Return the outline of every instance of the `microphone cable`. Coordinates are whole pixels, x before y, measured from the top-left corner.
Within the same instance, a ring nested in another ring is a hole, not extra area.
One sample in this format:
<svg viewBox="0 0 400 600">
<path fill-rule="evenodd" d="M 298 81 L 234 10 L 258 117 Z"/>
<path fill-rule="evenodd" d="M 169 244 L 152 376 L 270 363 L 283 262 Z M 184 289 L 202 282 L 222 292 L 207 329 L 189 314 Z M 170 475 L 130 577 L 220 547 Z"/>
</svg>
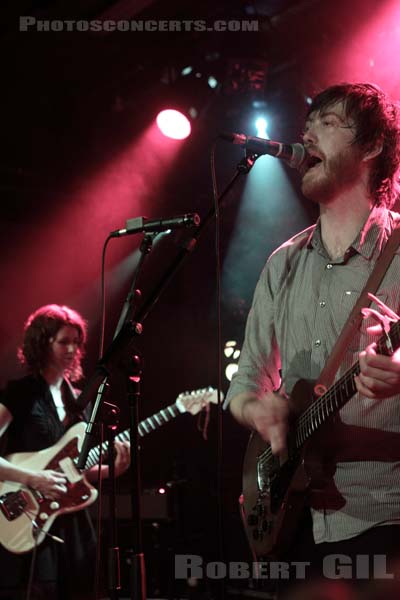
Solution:
<svg viewBox="0 0 400 600">
<path fill-rule="evenodd" d="M 220 230 L 220 209 L 218 201 L 219 197 L 216 174 L 215 161 L 215 154 L 217 143 L 215 139 L 211 149 L 211 158 L 210 162 L 211 170 L 213 193 L 213 199 L 215 211 L 215 255 L 216 273 L 215 277 L 216 285 L 217 341 L 217 386 L 218 394 L 217 417 L 217 535 L 219 560 L 224 562 L 224 541 L 223 518 L 223 412 L 221 391 L 222 385 L 222 328 L 221 307 L 222 303 L 221 280 L 221 253 Z M 220 579 L 219 595 L 220 599 L 224 600 L 225 594 L 225 584 L 224 579 Z"/>
</svg>

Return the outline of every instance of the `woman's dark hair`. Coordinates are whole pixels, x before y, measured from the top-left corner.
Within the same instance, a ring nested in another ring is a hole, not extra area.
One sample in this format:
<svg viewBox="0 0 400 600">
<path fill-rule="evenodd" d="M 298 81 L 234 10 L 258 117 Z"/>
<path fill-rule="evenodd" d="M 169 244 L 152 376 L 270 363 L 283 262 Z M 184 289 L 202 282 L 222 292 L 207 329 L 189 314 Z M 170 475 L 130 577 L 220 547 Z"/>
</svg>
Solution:
<svg viewBox="0 0 400 600">
<path fill-rule="evenodd" d="M 376 142 L 382 142 L 382 151 L 375 159 L 370 175 L 370 191 L 375 200 L 375 204 L 384 205 L 391 209 L 400 190 L 399 177 L 400 151 L 400 108 L 398 104 L 389 100 L 385 93 L 376 85 L 365 83 L 343 83 L 326 88 L 314 98 L 308 110 L 308 115 L 313 112 L 318 112 L 339 102 L 343 102 L 346 116 L 350 120 L 354 122 L 356 131 L 353 143 L 358 145 L 361 149 L 367 151 L 373 148 Z"/>
<path fill-rule="evenodd" d="M 72 381 L 76 381 L 80 379 L 83 374 L 81 366 L 81 360 L 84 354 L 84 347 L 87 335 L 87 323 L 78 312 L 66 306 L 61 306 L 54 304 L 50 304 L 41 307 L 31 314 L 26 321 L 24 327 L 24 337 L 22 346 L 18 349 L 18 357 L 21 363 L 26 366 L 31 373 L 38 375 L 46 365 L 48 358 L 49 345 L 51 338 L 54 338 L 60 329 L 65 326 L 70 326 L 77 329 L 79 337 L 79 346 L 72 364 L 67 374 Z"/>
</svg>

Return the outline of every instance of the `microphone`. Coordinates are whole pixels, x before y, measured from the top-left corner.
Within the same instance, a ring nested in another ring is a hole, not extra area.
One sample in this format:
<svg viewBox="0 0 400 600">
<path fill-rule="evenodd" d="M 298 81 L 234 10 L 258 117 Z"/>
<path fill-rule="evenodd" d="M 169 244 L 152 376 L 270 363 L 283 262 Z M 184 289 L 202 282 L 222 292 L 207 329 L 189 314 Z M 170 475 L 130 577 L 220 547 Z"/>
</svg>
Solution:
<svg viewBox="0 0 400 600">
<path fill-rule="evenodd" d="M 196 213 L 190 213 L 179 216 L 163 219 L 159 219 L 149 220 L 145 217 L 138 217 L 127 220 L 125 228 L 113 231 L 109 235 L 109 237 L 119 237 L 140 232 L 159 232 L 171 229 L 186 227 L 198 226 L 200 222 L 200 216 Z"/>
<path fill-rule="evenodd" d="M 307 158 L 307 153 L 303 145 L 299 143 L 290 144 L 282 143 L 270 140 L 252 136 L 247 136 L 243 134 L 233 133 L 221 133 L 219 137 L 234 144 L 245 146 L 246 150 L 253 154 L 262 155 L 266 154 L 282 159 L 291 167 L 297 169 L 303 166 Z"/>
</svg>

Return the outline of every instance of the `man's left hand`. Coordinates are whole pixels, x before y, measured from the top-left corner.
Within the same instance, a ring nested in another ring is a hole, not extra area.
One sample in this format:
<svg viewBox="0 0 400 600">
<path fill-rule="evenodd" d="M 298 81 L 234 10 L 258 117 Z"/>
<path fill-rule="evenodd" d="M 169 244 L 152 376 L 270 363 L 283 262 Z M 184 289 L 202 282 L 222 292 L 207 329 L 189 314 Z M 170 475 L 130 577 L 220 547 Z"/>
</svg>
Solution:
<svg viewBox="0 0 400 600">
<path fill-rule="evenodd" d="M 400 348 L 391 356 L 382 355 L 376 353 L 376 344 L 372 343 L 363 351 L 359 353 L 360 374 L 354 378 L 357 389 L 360 394 L 368 398 L 375 399 L 381 399 L 395 395 L 400 393 Z"/>
</svg>

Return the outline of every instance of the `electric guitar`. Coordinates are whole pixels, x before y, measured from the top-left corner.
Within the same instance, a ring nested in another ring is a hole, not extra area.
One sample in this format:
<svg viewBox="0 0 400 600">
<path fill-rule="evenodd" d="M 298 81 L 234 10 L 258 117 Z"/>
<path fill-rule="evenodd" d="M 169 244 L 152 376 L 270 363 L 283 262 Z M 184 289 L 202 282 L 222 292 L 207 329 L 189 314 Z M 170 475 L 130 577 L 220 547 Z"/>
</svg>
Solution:
<svg viewBox="0 0 400 600">
<path fill-rule="evenodd" d="M 358 361 L 324 393 L 317 398 L 310 383 L 300 379 L 294 387 L 291 397 L 293 406 L 299 406 L 299 412 L 290 426 L 287 441 L 287 454 L 284 458 L 273 455 L 270 446 L 255 432 L 251 435 L 244 459 L 243 474 L 243 493 L 240 500 L 243 523 L 252 552 L 258 558 L 273 559 L 280 558 L 290 547 L 300 514 L 304 508 L 307 490 L 322 490 L 325 484 L 322 466 L 319 460 L 318 451 L 313 443 L 319 435 L 321 441 L 325 433 L 323 427 L 357 392 L 353 377 L 361 372 Z M 382 336 L 377 343 L 376 352 L 380 354 L 390 354 L 400 346 L 400 321 L 392 324 L 388 333 Z"/>
<path fill-rule="evenodd" d="M 80 472 L 76 467 L 87 424 L 81 422 L 70 428 L 54 446 L 37 452 L 15 453 L 5 457 L 14 465 L 35 470 L 51 469 L 61 472 L 67 479 L 67 492 L 56 500 L 45 497 L 38 492 L 14 482 L 0 482 L 0 542 L 8 551 L 19 554 L 30 551 L 44 540 L 57 516 L 65 513 L 76 512 L 92 504 L 97 499 L 97 491 L 87 480 L 84 473 Z M 142 421 L 138 424 L 138 432 L 141 437 L 155 430 L 185 412 L 195 415 L 211 403 L 218 403 L 218 391 L 210 387 L 180 394 L 174 403 Z M 107 443 L 92 448 L 89 452 L 85 470 L 98 464 L 100 456 L 106 452 Z M 115 436 L 118 441 L 126 441 L 130 439 L 128 429 Z"/>
</svg>

